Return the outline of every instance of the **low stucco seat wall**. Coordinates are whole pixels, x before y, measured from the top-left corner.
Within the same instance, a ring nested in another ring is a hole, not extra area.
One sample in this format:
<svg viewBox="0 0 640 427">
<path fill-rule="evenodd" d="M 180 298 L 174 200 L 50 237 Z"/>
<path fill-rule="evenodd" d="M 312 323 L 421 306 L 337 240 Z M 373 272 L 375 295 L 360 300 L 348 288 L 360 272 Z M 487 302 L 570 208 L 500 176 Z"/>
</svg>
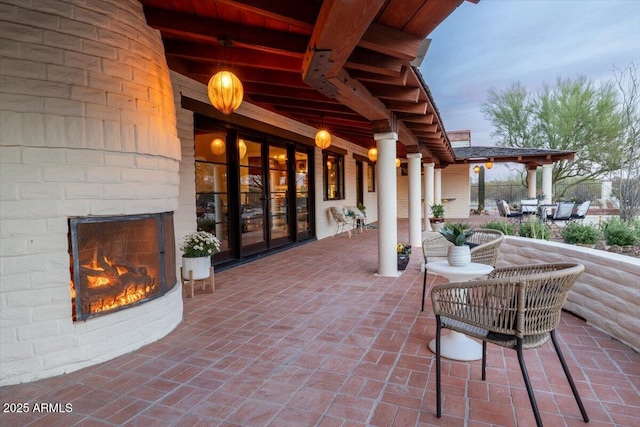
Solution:
<svg viewBox="0 0 640 427">
<path fill-rule="evenodd" d="M 525 264 L 543 262 L 578 262 L 585 265 L 585 271 L 570 291 L 565 309 L 583 318 L 590 324 L 629 346 L 640 353 L 640 319 L 638 315 L 640 302 L 640 260 L 636 258 L 578 246 L 527 238 L 508 236 L 502 244 L 498 265 Z"/>
</svg>

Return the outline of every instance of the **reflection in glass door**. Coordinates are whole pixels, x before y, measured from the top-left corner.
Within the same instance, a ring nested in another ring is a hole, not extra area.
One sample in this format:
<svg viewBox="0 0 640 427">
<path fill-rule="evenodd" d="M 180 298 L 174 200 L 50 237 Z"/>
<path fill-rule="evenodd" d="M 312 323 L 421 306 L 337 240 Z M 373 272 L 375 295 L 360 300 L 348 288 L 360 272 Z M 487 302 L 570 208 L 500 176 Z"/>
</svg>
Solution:
<svg viewBox="0 0 640 427">
<path fill-rule="evenodd" d="M 244 253 L 266 248 L 265 216 L 266 200 L 266 192 L 264 180 L 264 164 L 262 156 L 262 143 L 240 138 L 239 147 L 240 204 L 241 244 Z"/>
<path fill-rule="evenodd" d="M 298 239 L 308 237 L 311 232 L 309 186 L 309 175 L 308 154 L 297 151 L 295 153 L 295 174 L 296 180 L 295 184 L 296 192 L 296 219 L 297 235 Z"/>
<path fill-rule="evenodd" d="M 271 224 L 270 233 L 271 243 L 285 243 L 276 241 L 280 239 L 286 239 L 290 233 L 289 229 L 288 210 L 288 164 L 287 151 L 285 148 L 274 146 L 269 146 L 269 204 Z"/>
</svg>

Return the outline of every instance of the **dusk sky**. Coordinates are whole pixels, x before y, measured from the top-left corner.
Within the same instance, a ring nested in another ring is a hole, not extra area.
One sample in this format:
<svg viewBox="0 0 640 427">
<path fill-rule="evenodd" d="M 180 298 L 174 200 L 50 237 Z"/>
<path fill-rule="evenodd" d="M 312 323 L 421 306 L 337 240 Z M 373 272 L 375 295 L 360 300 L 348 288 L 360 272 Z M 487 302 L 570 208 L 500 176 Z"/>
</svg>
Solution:
<svg viewBox="0 0 640 427">
<path fill-rule="evenodd" d="M 557 77 L 572 78 L 583 75 L 595 82 L 614 78 L 614 66 L 622 70 L 632 61 L 640 67 L 640 0 L 617 1 L 612 0 L 482 0 L 477 4 L 466 1 L 445 20 L 429 37 L 432 41 L 420 70 L 433 95 L 447 131 L 471 129 L 472 145 L 496 145 L 491 137 L 492 127 L 480 110 L 490 88 L 505 89 L 514 82 L 520 82 L 529 90 L 539 90 L 543 83 L 555 84 Z"/>
</svg>

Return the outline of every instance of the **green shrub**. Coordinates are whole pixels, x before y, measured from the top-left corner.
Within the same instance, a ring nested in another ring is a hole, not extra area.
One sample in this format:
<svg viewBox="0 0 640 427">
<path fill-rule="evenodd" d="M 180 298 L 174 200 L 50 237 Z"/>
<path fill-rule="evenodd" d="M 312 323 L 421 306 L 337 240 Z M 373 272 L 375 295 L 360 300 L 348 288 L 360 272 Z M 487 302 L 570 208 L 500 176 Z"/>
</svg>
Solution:
<svg viewBox="0 0 640 427">
<path fill-rule="evenodd" d="M 484 223 L 482 226 L 482 228 L 497 230 L 501 232 L 506 235 L 515 235 L 516 233 L 515 226 L 511 223 L 506 221 L 494 220 Z"/>
<path fill-rule="evenodd" d="M 547 240 L 550 240 L 552 235 L 552 231 L 550 226 L 545 224 L 542 221 L 533 219 L 522 223 L 519 228 L 519 236 L 524 237 Z"/>
<path fill-rule="evenodd" d="M 595 226 L 588 224 L 581 224 L 577 222 L 571 222 L 566 225 L 562 231 L 563 240 L 567 243 L 572 244 L 594 244 L 599 241 L 601 237 L 601 233 Z"/>
<path fill-rule="evenodd" d="M 613 217 L 604 222 L 602 227 L 605 240 L 608 245 L 617 245 L 622 246 L 633 245 L 640 240 L 638 233 L 638 226 L 628 224 L 617 217 Z"/>
</svg>

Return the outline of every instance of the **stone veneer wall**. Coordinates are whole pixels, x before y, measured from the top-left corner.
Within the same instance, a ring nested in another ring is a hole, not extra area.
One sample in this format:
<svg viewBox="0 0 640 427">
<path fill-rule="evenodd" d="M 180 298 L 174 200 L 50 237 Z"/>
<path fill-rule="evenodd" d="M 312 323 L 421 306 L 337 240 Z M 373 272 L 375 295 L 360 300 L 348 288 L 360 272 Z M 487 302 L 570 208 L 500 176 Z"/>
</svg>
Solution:
<svg viewBox="0 0 640 427">
<path fill-rule="evenodd" d="M 498 265 L 507 265 L 530 264 L 542 262 L 577 262 L 585 265 L 585 270 L 570 292 L 565 307 L 569 311 L 579 315 L 592 325 L 631 347 L 640 353 L 640 261 L 635 258 L 582 247 L 547 241 L 508 236 L 501 247 Z"/>
<path fill-rule="evenodd" d="M 0 1 L 0 42 L 2 58 L 0 62 L 0 181 L 1 219 L 0 276 L 0 385 L 23 382 L 65 373 L 129 352 L 168 334 L 182 320 L 182 301 L 180 284 L 165 296 L 136 307 L 85 321 L 72 322 L 67 219 L 74 216 L 100 216 L 166 212 L 178 209 L 180 145 L 177 135 L 174 99 L 160 34 L 146 25 L 141 5 L 136 0 L 48 0 L 44 1 Z"/>
</svg>

